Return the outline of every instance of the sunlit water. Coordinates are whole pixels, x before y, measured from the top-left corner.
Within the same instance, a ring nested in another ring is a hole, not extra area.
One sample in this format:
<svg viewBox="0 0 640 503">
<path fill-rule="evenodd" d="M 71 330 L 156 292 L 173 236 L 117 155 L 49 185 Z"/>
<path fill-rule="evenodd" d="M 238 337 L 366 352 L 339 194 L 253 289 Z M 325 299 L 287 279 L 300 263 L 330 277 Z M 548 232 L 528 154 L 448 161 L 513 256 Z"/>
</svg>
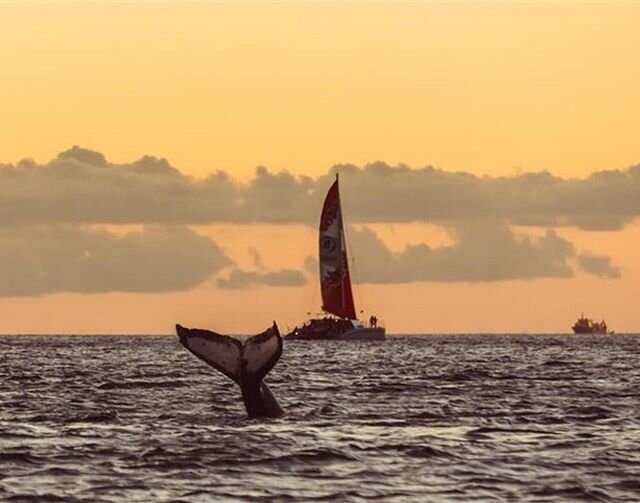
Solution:
<svg viewBox="0 0 640 503">
<path fill-rule="evenodd" d="M 163 501 L 286 501 L 382 499 L 386 501 L 640 501 L 640 336 L 491 336 L 395 336 L 382 343 L 290 342 L 267 380 L 287 414 L 281 419 L 247 420 L 238 387 L 184 350 L 174 337 L 136 336 L 50 336 L 0 337 L 0 500 L 24 501 L 158 502 Z"/>
</svg>

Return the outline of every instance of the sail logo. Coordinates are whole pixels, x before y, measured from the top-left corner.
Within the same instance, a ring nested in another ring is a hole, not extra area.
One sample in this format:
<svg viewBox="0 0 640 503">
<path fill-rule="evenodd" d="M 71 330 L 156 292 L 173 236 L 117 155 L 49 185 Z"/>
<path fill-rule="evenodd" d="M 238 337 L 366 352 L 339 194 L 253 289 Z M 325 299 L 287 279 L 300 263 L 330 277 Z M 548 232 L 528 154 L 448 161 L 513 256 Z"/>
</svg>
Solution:
<svg viewBox="0 0 640 503">
<path fill-rule="evenodd" d="M 330 236 L 323 236 L 320 241 L 321 251 L 330 254 L 334 254 L 337 248 L 337 243 L 336 239 Z"/>
</svg>

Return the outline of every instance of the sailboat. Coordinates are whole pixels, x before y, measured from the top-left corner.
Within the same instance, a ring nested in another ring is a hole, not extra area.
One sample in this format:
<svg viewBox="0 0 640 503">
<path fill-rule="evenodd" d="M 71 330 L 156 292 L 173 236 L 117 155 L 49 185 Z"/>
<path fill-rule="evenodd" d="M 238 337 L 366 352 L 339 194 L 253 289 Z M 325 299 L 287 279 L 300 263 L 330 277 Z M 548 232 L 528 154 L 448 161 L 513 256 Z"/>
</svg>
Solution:
<svg viewBox="0 0 640 503">
<path fill-rule="evenodd" d="M 336 179 L 327 193 L 323 206 L 319 227 L 319 265 L 323 316 L 311 319 L 300 327 L 296 327 L 287 335 L 285 340 L 327 339 L 332 340 L 385 340 L 385 328 L 378 325 L 376 316 L 371 316 L 369 324 L 357 319 L 348 264 L 346 245 L 340 198 L 338 173 Z"/>
</svg>

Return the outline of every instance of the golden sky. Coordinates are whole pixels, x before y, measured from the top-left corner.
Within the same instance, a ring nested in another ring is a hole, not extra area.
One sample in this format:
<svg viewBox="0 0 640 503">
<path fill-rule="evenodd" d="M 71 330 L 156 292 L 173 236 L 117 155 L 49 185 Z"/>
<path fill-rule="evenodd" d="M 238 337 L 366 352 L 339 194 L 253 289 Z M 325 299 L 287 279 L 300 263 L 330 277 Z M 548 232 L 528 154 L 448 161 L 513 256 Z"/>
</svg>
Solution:
<svg viewBox="0 0 640 503">
<path fill-rule="evenodd" d="M 100 152 L 112 163 L 129 163 L 145 155 L 165 158 L 183 174 L 202 177 L 221 169 L 242 183 L 254 179 L 256 165 L 313 177 L 324 175 L 335 163 L 362 165 L 376 161 L 498 177 L 547 170 L 557 176 L 582 179 L 601 169 L 622 170 L 640 161 L 637 120 L 640 115 L 640 4 L 632 2 L 606 3 L 560 2 L 531 3 L 335 2 L 242 2 L 169 2 L 0 2 L 0 163 L 15 163 L 28 157 L 43 165 L 74 144 Z M 522 279 L 479 283 L 424 281 L 360 286 L 366 302 L 386 321 L 390 332 L 566 331 L 581 310 L 596 317 L 606 316 L 614 330 L 638 330 L 640 319 L 630 300 L 637 291 L 638 228 L 634 223 L 618 230 L 586 231 L 570 225 L 556 228 L 559 235 L 583 251 L 609 256 L 622 273 L 617 280 L 577 273 L 571 278 Z M 169 332 L 173 322 L 198 324 L 235 333 L 262 329 L 275 318 L 290 326 L 304 319 L 312 301 L 315 278 L 303 287 L 257 287 L 244 290 L 224 291 L 210 281 L 180 293 L 58 293 L 21 297 L 0 297 L 0 332 Z M 250 248 L 260 249 L 264 269 L 300 269 L 306 257 L 315 255 L 315 234 L 310 227 L 217 225 L 195 230 L 213 239 L 235 262 L 251 268 Z M 442 225 L 432 226 L 427 221 L 377 227 L 378 235 L 392 251 L 423 242 L 432 246 L 447 242 Z M 522 232 L 544 234 L 544 226 Z"/>
</svg>

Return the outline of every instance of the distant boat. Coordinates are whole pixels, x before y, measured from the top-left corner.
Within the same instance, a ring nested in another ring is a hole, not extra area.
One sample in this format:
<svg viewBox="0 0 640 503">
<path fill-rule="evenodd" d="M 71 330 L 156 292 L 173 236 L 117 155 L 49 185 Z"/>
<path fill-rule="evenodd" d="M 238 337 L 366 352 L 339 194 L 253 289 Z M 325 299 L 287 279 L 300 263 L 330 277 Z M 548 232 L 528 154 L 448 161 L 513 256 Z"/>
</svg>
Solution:
<svg viewBox="0 0 640 503">
<path fill-rule="evenodd" d="M 287 335 L 285 340 L 306 340 L 317 339 L 340 340 L 385 340 L 385 328 L 379 326 L 375 316 L 371 316 L 368 324 L 357 319 L 349 271 L 339 189 L 339 179 L 336 173 L 336 179 L 326 195 L 322 211 L 319 228 L 319 262 L 322 304 L 322 311 L 327 314 L 322 317 L 311 319 L 301 326 L 295 328 Z"/>
<path fill-rule="evenodd" d="M 614 332 L 609 330 L 605 321 L 603 320 L 600 322 L 595 322 L 588 318 L 584 317 L 584 314 L 581 314 L 580 318 L 576 321 L 572 327 L 574 333 L 579 334 L 613 334 Z"/>
</svg>

